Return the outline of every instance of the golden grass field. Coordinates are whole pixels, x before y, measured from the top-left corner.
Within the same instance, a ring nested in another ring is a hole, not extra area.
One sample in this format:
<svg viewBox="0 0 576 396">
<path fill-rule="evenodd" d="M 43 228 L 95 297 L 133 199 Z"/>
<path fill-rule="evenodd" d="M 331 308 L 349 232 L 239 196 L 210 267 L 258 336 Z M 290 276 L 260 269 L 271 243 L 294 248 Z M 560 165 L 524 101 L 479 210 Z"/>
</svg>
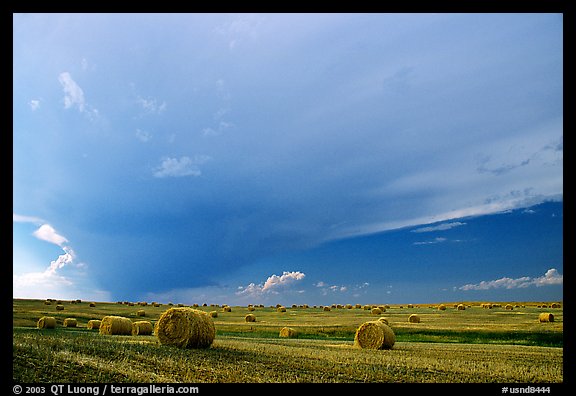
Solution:
<svg viewBox="0 0 576 396">
<path fill-rule="evenodd" d="M 286 312 L 279 312 L 274 306 L 247 308 L 234 305 L 228 313 L 220 307 L 201 305 L 195 308 L 208 312 L 217 311 L 219 315 L 213 319 L 217 337 L 208 349 L 183 349 L 159 344 L 156 335 L 102 335 L 87 328 L 88 321 L 111 315 L 124 316 L 134 321 L 147 320 L 154 324 L 170 306 L 133 305 L 97 301 L 92 308 L 88 302 L 74 303 L 62 300 L 63 310 L 56 310 L 56 304 L 45 305 L 43 300 L 13 299 L 13 380 L 17 382 L 116 382 L 149 383 L 153 382 L 188 383 L 223 382 L 229 383 L 288 382 L 322 383 L 333 382 L 353 383 L 360 382 L 490 383 L 563 383 L 563 308 L 550 308 L 550 303 L 513 303 L 513 309 L 505 309 L 506 301 L 491 309 L 481 308 L 481 302 L 464 302 L 466 309 L 458 310 L 455 303 L 445 303 L 446 310 L 438 310 L 436 305 L 393 305 L 377 316 L 367 309 L 333 305 L 329 312 L 319 307 L 286 307 Z M 354 346 L 355 331 L 362 323 L 385 316 L 396 336 L 396 342 L 391 350 L 375 350 L 361 349 Z M 57 323 L 55 329 L 37 329 L 37 321 L 44 316 L 54 316 Z M 284 326 L 298 330 L 298 338 L 281 338 L 278 333 Z M 553 312 L 554 322 L 540 324 L 538 317 L 541 312 Z M 65 318 L 76 318 L 77 327 L 62 327 Z M 420 323 L 410 323 L 407 318 L 416 312 L 421 319 Z M 246 314 L 255 314 L 256 322 L 246 322 Z"/>
</svg>

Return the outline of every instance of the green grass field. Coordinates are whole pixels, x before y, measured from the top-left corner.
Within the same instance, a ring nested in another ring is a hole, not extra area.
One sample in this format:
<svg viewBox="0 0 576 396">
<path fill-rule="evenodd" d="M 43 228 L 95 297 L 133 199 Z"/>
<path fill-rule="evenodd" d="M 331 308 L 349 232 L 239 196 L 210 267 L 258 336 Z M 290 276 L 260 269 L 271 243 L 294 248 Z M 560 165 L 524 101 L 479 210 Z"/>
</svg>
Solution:
<svg viewBox="0 0 576 396">
<path fill-rule="evenodd" d="M 392 306 L 380 315 L 372 315 L 369 310 L 336 308 L 326 312 L 319 308 L 288 308 L 284 313 L 271 307 L 255 308 L 256 322 L 248 323 L 243 319 L 250 311 L 245 307 L 232 307 L 232 312 L 222 312 L 221 308 L 207 306 L 196 307 L 207 312 L 217 310 L 219 316 L 213 319 L 217 333 L 212 348 L 197 350 L 181 349 L 160 345 L 155 336 L 108 336 L 86 328 L 87 321 L 109 315 L 125 316 L 135 321 L 144 319 L 155 322 L 168 306 L 131 306 L 113 303 L 98 303 L 93 308 L 86 302 L 75 304 L 64 301 L 64 311 L 57 311 L 54 304 L 44 306 L 44 301 L 14 299 L 13 304 L 13 381 L 20 382 L 166 382 L 172 383 L 225 382 L 301 382 L 314 383 L 337 382 L 424 382 L 453 383 L 488 382 L 563 383 L 563 308 L 537 308 L 533 302 L 507 311 L 504 307 L 489 309 L 481 308 L 479 303 L 469 303 L 467 310 L 457 310 L 450 304 L 444 312 L 428 306 Z M 397 337 L 393 350 L 367 350 L 353 347 L 355 330 L 364 322 L 386 316 Z M 36 321 L 43 316 L 54 316 L 57 320 L 57 329 L 36 329 Z M 299 338 L 279 338 L 279 331 L 284 325 L 298 329 Z M 553 312 L 555 320 L 551 323 L 538 323 L 539 312 Z M 61 323 L 68 317 L 77 318 L 78 328 L 64 328 Z M 416 312 L 421 318 L 421 323 L 408 323 L 408 315 Z M 145 309 L 146 317 L 137 317 L 136 311 Z"/>
</svg>

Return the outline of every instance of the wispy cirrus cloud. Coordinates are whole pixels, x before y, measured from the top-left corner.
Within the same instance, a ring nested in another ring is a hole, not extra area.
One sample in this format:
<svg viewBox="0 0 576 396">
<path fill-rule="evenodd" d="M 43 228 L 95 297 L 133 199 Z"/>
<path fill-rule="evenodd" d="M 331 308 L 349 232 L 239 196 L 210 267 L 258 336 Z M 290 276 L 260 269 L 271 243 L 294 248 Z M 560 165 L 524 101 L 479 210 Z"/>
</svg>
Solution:
<svg viewBox="0 0 576 396">
<path fill-rule="evenodd" d="M 411 232 L 418 233 L 429 232 L 440 231 L 444 231 L 457 227 L 461 226 L 466 225 L 466 223 L 460 222 L 453 222 L 449 223 L 443 223 L 436 226 L 430 226 L 418 228 L 411 231 Z"/>
<path fill-rule="evenodd" d="M 428 245 L 441 243 L 447 241 L 447 238 L 440 237 L 436 237 L 436 238 L 426 241 L 422 241 L 414 242 L 413 245 Z"/>
<path fill-rule="evenodd" d="M 550 268 L 542 277 L 533 278 L 526 276 L 518 278 L 514 278 L 504 277 L 499 279 L 486 281 L 482 281 L 476 284 L 466 284 L 458 288 L 461 290 L 478 290 L 501 289 L 511 289 L 524 288 L 532 286 L 539 287 L 553 285 L 559 285 L 563 284 L 563 275 L 559 273 L 555 268 Z"/>
</svg>

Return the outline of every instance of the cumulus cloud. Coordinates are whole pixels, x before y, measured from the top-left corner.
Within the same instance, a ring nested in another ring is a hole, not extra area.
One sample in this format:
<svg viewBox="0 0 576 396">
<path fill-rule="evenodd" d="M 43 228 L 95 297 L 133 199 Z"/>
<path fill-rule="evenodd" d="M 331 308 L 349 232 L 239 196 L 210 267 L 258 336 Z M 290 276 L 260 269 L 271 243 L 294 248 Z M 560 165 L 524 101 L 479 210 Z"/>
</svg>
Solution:
<svg viewBox="0 0 576 396">
<path fill-rule="evenodd" d="M 487 281 L 482 281 L 476 284 L 466 284 L 458 288 L 461 290 L 481 290 L 498 289 L 502 288 L 507 289 L 511 289 L 524 288 L 532 286 L 539 287 L 553 285 L 559 285 L 563 284 L 563 275 L 559 273 L 555 268 L 549 269 L 542 277 L 533 278 L 526 276 L 514 279 L 513 278 L 505 277 L 499 279 Z"/>
<path fill-rule="evenodd" d="M 451 222 L 449 223 L 443 223 L 436 226 L 421 227 L 411 231 L 411 232 L 418 233 L 426 232 L 443 231 L 451 229 L 457 227 L 461 226 L 466 225 L 466 223 L 460 222 Z"/>
<path fill-rule="evenodd" d="M 245 287 L 241 286 L 238 289 L 237 295 L 249 295 L 253 296 L 260 295 L 267 293 L 278 294 L 280 290 L 284 289 L 296 282 L 304 279 L 305 275 L 303 272 L 297 271 L 287 272 L 289 271 L 284 271 L 282 275 L 279 276 L 274 274 L 269 276 L 265 282 L 260 284 L 251 283 Z"/>
<path fill-rule="evenodd" d="M 64 243 L 69 241 L 63 236 L 57 233 L 51 225 L 47 224 L 42 224 L 37 230 L 33 232 L 33 235 L 40 239 L 54 244 L 62 247 Z"/>
<path fill-rule="evenodd" d="M 199 166 L 205 163 L 212 158 L 208 156 L 203 155 L 192 158 L 187 156 L 183 156 L 179 158 L 164 157 L 162 160 L 160 165 L 154 170 L 153 175 L 158 178 L 171 177 L 196 176 L 201 176 L 201 171 Z"/>
<path fill-rule="evenodd" d="M 65 287 L 69 287 L 75 285 L 72 281 L 59 273 L 59 271 L 66 266 L 73 264 L 76 258 L 76 254 L 70 246 L 66 246 L 68 239 L 59 233 L 49 224 L 37 217 L 13 214 L 13 221 L 18 222 L 33 223 L 40 226 L 31 234 L 36 238 L 53 244 L 59 246 L 63 252 L 56 259 L 51 261 L 49 266 L 43 271 L 18 274 L 13 274 L 13 285 L 15 294 L 22 293 L 29 297 L 35 297 L 34 291 L 41 288 L 43 292 L 51 290 L 55 291 Z"/>
</svg>

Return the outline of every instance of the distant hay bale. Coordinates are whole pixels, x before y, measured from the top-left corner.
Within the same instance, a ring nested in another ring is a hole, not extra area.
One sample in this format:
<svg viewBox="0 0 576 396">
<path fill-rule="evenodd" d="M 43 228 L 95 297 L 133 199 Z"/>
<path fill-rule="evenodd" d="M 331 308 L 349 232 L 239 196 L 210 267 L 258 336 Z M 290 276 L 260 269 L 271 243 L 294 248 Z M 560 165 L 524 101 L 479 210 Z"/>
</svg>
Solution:
<svg viewBox="0 0 576 396">
<path fill-rule="evenodd" d="M 64 318 L 63 325 L 65 327 L 77 327 L 77 320 L 74 318 L 66 318 L 65 320 Z"/>
<path fill-rule="evenodd" d="M 218 312 L 216 311 L 212 311 L 210 312 L 209 313 L 210 317 L 214 318 L 218 317 Z"/>
<path fill-rule="evenodd" d="M 44 300 L 44 305 L 51 305 L 51 301 L 46 300 L 45 302 Z"/>
<path fill-rule="evenodd" d="M 249 306 L 247 307 L 248 311 L 255 311 L 255 307 L 251 306 Z"/>
<path fill-rule="evenodd" d="M 245 317 L 245 321 L 248 322 L 256 322 L 256 316 L 253 314 L 247 314 Z"/>
<path fill-rule="evenodd" d="M 56 310 L 64 310 L 64 306 L 60 304 L 58 305 L 56 305 Z"/>
<path fill-rule="evenodd" d="M 446 306 L 445 304 L 442 304 L 438 305 L 438 310 L 442 310 L 442 311 L 446 310 Z"/>
<path fill-rule="evenodd" d="M 360 304 L 355 304 L 355 309 L 361 309 L 362 307 L 362 305 Z"/>
<path fill-rule="evenodd" d="M 99 329 L 101 322 L 100 320 L 89 320 L 87 324 L 87 329 L 91 330 L 94 329 Z"/>
<path fill-rule="evenodd" d="M 96 307 L 96 304 L 94 302 L 90 302 L 92 303 L 89 303 L 89 307 Z"/>
<path fill-rule="evenodd" d="M 144 335 L 151 335 L 153 332 L 153 327 L 151 322 L 149 321 L 137 321 L 132 323 L 132 334 L 133 336 Z"/>
<path fill-rule="evenodd" d="M 559 303 L 552 303 L 551 306 L 551 308 L 561 308 L 561 304 Z"/>
<path fill-rule="evenodd" d="M 105 316 L 101 321 L 99 329 L 99 333 L 103 335 L 132 335 L 132 322 L 129 318 L 118 316 Z"/>
<path fill-rule="evenodd" d="M 371 314 L 375 315 L 379 315 L 382 314 L 382 310 L 380 308 L 376 307 L 371 309 Z"/>
<path fill-rule="evenodd" d="M 56 320 L 54 317 L 50 317 L 44 316 L 39 319 L 37 323 L 37 328 L 42 329 L 54 329 L 56 326 Z"/>
<path fill-rule="evenodd" d="M 386 324 L 379 320 L 374 321 L 369 321 L 362 324 L 357 330 L 355 334 L 354 343 L 355 346 L 365 349 L 392 349 L 395 342 L 395 335 L 392 329 Z"/>
<path fill-rule="evenodd" d="M 380 317 L 379 319 L 378 317 L 378 321 L 379 321 L 387 325 L 389 325 L 388 318 L 384 317 Z"/>
<path fill-rule="evenodd" d="M 505 304 L 505 309 L 508 310 L 513 310 L 514 307 L 512 306 L 514 305 L 508 304 L 506 306 Z"/>
<path fill-rule="evenodd" d="M 323 309 L 323 311 L 327 312 L 331 311 L 331 307 L 329 306 L 324 306 Z"/>
<path fill-rule="evenodd" d="M 286 312 L 286 307 L 282 306 L 278 307 L 277 308 L 277 312 Z"/>
<path fill-rule="evenodd" d="M 467 308 L 463 305 L 465 304 L 458 304 L 457 306 L 457 310 L 464 310 Z"/>
<path fill-rule="evenodd" d="M 539 316 L 539 322 L 543 323 L 546 322 L 554 322 L 554 315 L 551 313 L 540 313 Z"/>
<path fill-rule="evenodd" d="M 411 314 L 408 319 L 410 323 L 420 323 L 420 316 L 416 314 Z"/>
<path fill-rule="evenodd" d="M 283 327 L 280 331 L 279 336 L 285 338 L 296 338 L 298 335 L 298 331 L 293 328 L 287 327 Z"/>
<path fill-rule="evenodd" d="M 230 306 L 223 306 L 222 308 L 222 312 L 230 312 L 232 311 Z"/>
<path fill-rule="evenodd" d="M 136 313 L 137 316 L 142 317 L 146 316 L 146 314 L 145 310 L 138 310 Z"/>
<path fill-rule="evenodd" d="M 413 304 L 409 304 L 408 303 L 407 308 L 414 308 L 414 305 Z"/>
<path fill-rule="evenodd" d="M 216 332 L 212 319 L 206 312 L 191 308 L 170 308 L 161 315 L 157 323 L 156 332 L 160 343 L 164 345 L 171 345 L 183 348 L 206 348 L 211 346 L 214 340 Z"/>
</svg>

